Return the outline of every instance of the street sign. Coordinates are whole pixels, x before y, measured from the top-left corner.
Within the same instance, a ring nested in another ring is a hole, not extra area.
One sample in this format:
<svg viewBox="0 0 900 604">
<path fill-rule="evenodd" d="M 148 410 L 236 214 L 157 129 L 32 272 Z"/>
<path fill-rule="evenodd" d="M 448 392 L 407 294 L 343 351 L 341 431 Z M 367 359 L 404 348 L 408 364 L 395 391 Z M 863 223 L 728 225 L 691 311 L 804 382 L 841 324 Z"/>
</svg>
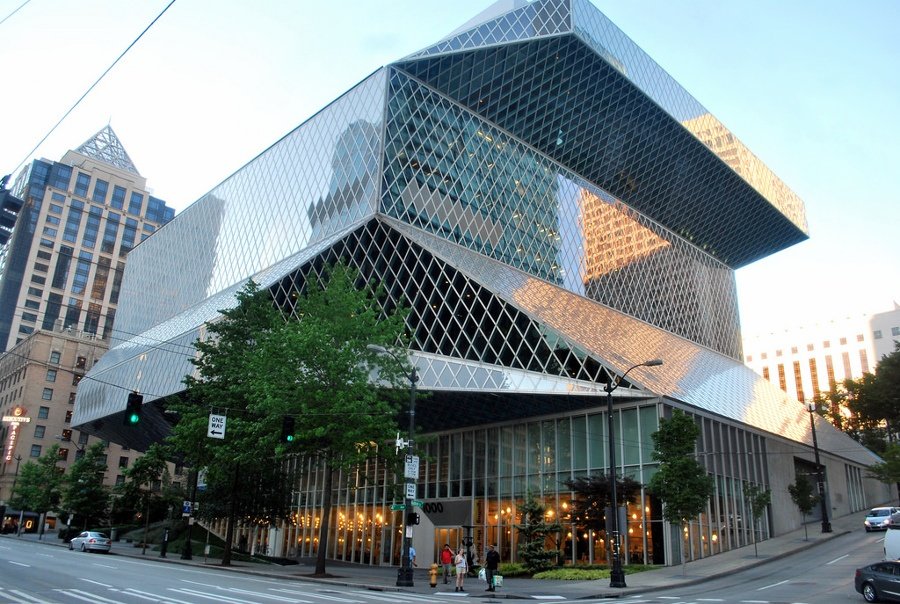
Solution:
<svg viewBox="0 0 900 604">
<path fill-rule="evenodd" d="M 405 509 L 405 504 L 400 503 L 402 504 L 392 504 L 391 507 L 391 511 L 401 511 Z"/>
<path fill-rule="evenodd" d="M 407 499 L 413 499 L 416 495 L 416 483 L 406 483 L 406 493 L 405 495 Z"/>
<path fill-rule="evenodd" d="M 423 502 L 419 500 L 412 500 L 411 503 L 412 506 L 422 508 L 423 506 Z"/>
<path fill-rule="evenodd" d="M 182 509 L 182 513 L 183 517 L 187 517 L 191 516 L 192 507 L 191 502 L 192 501 L 184 500 L 183 503 Z"/>
<path fill-rule="evenodd" d="M 419 479 L 419 457 L 412 455 L 405 455 L 405 470 L 404 477 L 411 479 Z"/>
<path fill-rule="evenodd" d="M 208 432 L 207 436 L 211 438 L 225 439 L 226 415 L 219 415 L 209 414 Z"/>
</svg>

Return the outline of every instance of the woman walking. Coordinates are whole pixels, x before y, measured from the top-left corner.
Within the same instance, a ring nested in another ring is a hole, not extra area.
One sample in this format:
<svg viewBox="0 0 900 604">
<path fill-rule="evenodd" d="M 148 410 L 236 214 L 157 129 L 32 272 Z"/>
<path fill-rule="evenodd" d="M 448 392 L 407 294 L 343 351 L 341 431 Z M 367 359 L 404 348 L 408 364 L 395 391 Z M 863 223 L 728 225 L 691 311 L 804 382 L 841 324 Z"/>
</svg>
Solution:
<svg viewBox="0 0 900 604">
<path fill-rule="evenodd" d="M 463 549 L 460 547 L 455 558 L 456 574 L 456 592 L 464 592 L 463 586 L 465 577 L 468 571 L 467 559 Z"/>
</svg>

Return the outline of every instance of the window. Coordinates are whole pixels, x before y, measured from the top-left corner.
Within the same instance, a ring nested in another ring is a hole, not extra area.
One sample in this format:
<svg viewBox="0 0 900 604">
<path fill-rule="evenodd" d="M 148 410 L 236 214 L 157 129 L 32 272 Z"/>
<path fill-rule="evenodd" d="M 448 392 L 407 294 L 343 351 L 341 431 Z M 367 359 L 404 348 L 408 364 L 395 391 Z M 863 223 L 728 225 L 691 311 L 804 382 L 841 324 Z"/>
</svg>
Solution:
<svg viewBox="0 0 900 604">
<path fill-rule="evenodd" d="M 37 425 L 35 426 L 34 437 L 36 439 L 44 439 L 46 427 L 43 425 Z"/>
<path fill-rule="evenodd" d="M 781 349 L 777 349 L 779 350 L 776 350 L 776 357 L 781 357 L 783 356 L 783 352 Z"/>
<path fill-rule="evenodd" d="M 52 351 L 49 358 L 49 362 L 55 364 L 59 364 L 61 359 L 61 351 Z"/>
<path fill-rule="evenodd" d="M 873 335 L 874 339 L 879 340 L 877 339 L 882 339 L 882 331 L 880 330 L 874 330 Z"/>
<path fill-rule="evenodd" d="M 763 352 L 765 353 L 761 353 L 761 360 L 767 360 L 768 356 L 767 353 Z"/>
<path fill-rule="evenodd" d="M 41 272 L 48 272 L 49 268 L 48 264 L 42 263 L 38 263 L 37 261 L 34 265 L 34 270 Z"/>
<path fill-rule="evenodd" d="M 61 434 L 61 440 L 65 442 L 71 442 L 72 433 L 72 429 L 64 429 Z"/>
<path fill-rule="evenodd" d="M 119 458 L 118 467 L 121 468 L 127 468 L 128 466 L 128 461 L 129 461 L 128 457 L 123 456 Z"/>
<path fill-rule="evenodd" d="M 143 195 L 133 190 L 130 200 L 128 209 L 128 213 L 135 216 L 140 216 L 141 214 L 143 203 Z"/>
<path fill-rule="evenodd" d="M 807 351 L 813 351 L 814 349 L 814 344 L 810 343 L 808 344 L 807 345 Z"/>
<path fill-rule="evenodd" d="M 37 321 L 37 315 L 33 313 L 22 312 L 22 320 L 24 321 L 33 323 Z"/>
<path fill-rule="evenodd" d="M 46 377 L 46 381 L 51 382 L 55 382 L 57 377 L 57 370 L 55 369 L 48 369 L 47 372 Z"/>
<path fill-rule="evenodd" d="M 34 444 L 31 446 L 30 457 L 35 458 L 37 458 L 41 456 L 41 446 L 39 445 Z"/>
<path fill-rule="evenodd" d="M 823 348 L 827 349 L 830 348 L 830 342 L 829 340 L 825 340 L 824 342 L 823 340 Z"/>
<path fill-rule="evenodd" d="M 51 388 L 44 388 L 42 394 L 42 399 L 45 400 L 52 400 L 53 393 L 53 389 Z"/>
<path fill-rule="evenodd" d="M 38 419 L 48 419 L 49 417 L 49 407 L 44 406 L 40 406 L 39 408 L 38 415 Z"/>
<path fill-rule="evenodd" d="M 84 369 L 86 366 L 86 361 L 87 361 L 86 357 L 82 356 L 78 356 L 76 362 L 76 368 L 80 369 Z"/>
<path fill-rule="evenodd" d="M 796 347 L 792 347 L 791 350 L 791 354 L 796 355 L 798 352 L 798 348 Z"/>
<path fill-rule="evenodd" d="M 74 404 L 76 396 L 76 392 L 72 392 L 69 394 L 69 398 L 68 403 L 70 404 Z"/>
<path fill-rule="evenodd" d="M 71 423 L 73 412 L 72 410 L 67 410 L 65 414 L 65 423 Z"/>
<path fill-rule="evenodd" d="M 105 203 L 108 190 L 108 182 L 97 178 L 94 188 L 92 200 L 99 203 Z"/>
<path fill-rule="evenodd" d="M 66 460 L 68 459 L 69 449 L 67 448 L 60 448 L 58 451 L 58 456 L 60 460 Z"/>
<path fill-rule="evenodd" d="M 49 203 L 49 212 L 51 212 L 55 214 L 62 214 L 63 208 L 62 206 L 55 204 L 51 203 L 50 205 Z"/>
<path fill-rule="evenodd" d="M 863 342 L 864 340 L 864 338 L 863 334 L 858 334 L 856 337 L 857 342 Z"/>
<path fill-rule="evenodd" d="M 86 174 L 82 173 L 78 173 L 76 179 L 75 189 L 74 190 L 75 194 L 81 197 L 87 197 L 87 194 L 90 183 L 90 176 Z"/>
<path fill-rule="evenodd" d="M 891 328 L 891 332 L 892 336 L 900 336 L 900 327 L 896 327 L 896 326 Z"/>
<path fill-rule="evenodd" d="M 122 475 L 117 475 L 116 478 L 115 483 L 117 486 L 126 484 L 125 483 L 125 477 Z"/>
<path fill-rule="evenodd" d="M 844 346 L 845 345 L 847 344 L 847 338 L 845 337 L 841 337 L 839 341 L 840 345 Z"/>
<path fill-rule="evenodd" d="M 123 187 L 119 186 L 115 186 L 110 204 L 113 208 L 121 210 L 124 206 L 124 202 L 126 191 Z"/>
<path fill-rule="evenodd" d="M 82 374 L 74 374 L 72 384 L 73 386 L 77 386 L 83 378 L 85 376 Z"/>
<path fill-rule="evenodd" d="M 29 296 L 30 295 L 40 297 L 43 295 L 43 291 L 39 289 L 31 287 L 29 287 L 27 292 Z"/>
<path fill-rule="evenodd" d="M 747 355 L 746 360 L 747 363 L 751 363 L 753 360 L 753 356 L 751 355 Z"/>
</svg>

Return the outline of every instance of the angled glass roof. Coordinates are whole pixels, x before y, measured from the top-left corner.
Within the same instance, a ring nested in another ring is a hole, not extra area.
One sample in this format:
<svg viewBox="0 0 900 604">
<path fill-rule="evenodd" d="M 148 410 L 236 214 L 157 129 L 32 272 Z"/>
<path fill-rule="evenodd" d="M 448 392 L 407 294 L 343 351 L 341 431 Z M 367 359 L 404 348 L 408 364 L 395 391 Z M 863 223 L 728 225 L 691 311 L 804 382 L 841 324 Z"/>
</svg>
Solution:
<svg viewBox="0 0 900 604">
<path fill-rule="evenodd" d="M 586 0 L 542 0 L 524 5 L 400 61 L 394 65 L 478 113 L 701 248 L 734 269 L 808 238 L 803 202 L 659 66 Z"/>
<path fill-rule="evenodd" d="M 107 125 L 76 149 L 77 153 L 93 158 L 123 170 L 139 176 L 137 169 L 111 127 Z"/>
</svg>

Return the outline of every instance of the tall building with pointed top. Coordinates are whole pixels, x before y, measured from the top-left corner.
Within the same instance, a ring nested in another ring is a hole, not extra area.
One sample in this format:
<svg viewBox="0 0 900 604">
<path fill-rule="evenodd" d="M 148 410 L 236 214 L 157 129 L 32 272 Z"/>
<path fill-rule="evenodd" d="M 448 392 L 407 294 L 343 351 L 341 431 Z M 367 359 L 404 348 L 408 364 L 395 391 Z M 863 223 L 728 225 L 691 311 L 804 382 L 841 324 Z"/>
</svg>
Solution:
<svg viewBox="0 0 900 604">
<path fill-rule="evenodd" d="M 16 179 L 13 191 L 24 203 L 12 230 L 12 235 L 2 251 L 2 276 L 0 280 L 0 347 L 8 350 L 37 330 L 84 332 L 105 340 L 111 337 L 126 256 L 130 250 L 174 216 L 174 210 L 148 192 L 146 183 L 111 127 L 106 126 L 76 149 L 65 154 L 60 161 L 34 160 Z"/>
</svg>

